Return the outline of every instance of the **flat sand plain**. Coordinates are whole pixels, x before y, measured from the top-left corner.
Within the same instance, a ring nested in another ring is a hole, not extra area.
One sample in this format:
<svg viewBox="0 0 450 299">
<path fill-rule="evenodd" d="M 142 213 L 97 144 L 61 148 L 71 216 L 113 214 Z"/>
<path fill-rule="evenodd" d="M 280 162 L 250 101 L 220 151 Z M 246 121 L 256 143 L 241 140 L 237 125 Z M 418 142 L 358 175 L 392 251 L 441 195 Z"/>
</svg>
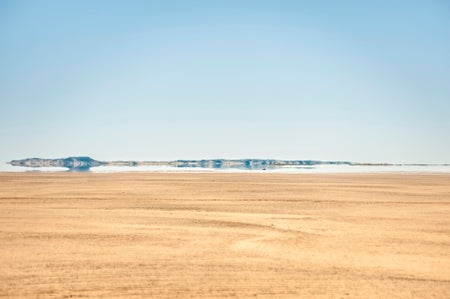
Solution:
<svg viewBox="0 0 450 299">
<path fill-rule="evenodd" d="M 336 174 L 332 175 L 187 173 L 122 173 L 104 174 L 82 173 L 0 173 L 0 297 L 52 298 L 75 297 L 212 298 L 216 297 L 259 298 L 450 298 L 450 174 L 417 175 L 413 174 Z"/>
</svg>

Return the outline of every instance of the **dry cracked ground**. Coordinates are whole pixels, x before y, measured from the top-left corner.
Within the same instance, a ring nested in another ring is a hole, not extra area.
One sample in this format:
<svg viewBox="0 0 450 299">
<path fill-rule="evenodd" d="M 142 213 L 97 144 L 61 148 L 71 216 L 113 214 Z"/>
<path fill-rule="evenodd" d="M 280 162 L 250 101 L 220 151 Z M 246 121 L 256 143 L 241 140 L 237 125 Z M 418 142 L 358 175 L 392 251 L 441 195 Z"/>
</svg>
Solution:
<svg viewBox="0 0 450 299">
<path fill-rule="evenodd" d="M 450 298 L 450 174 L 338 174 L 334 175 L 186 173 L 124 173 L 104 174 L 82 173 L 0 173 L 0 297 L 15 298 L 121 297 L 126 298 L 256 298 Z"/>
</svg>

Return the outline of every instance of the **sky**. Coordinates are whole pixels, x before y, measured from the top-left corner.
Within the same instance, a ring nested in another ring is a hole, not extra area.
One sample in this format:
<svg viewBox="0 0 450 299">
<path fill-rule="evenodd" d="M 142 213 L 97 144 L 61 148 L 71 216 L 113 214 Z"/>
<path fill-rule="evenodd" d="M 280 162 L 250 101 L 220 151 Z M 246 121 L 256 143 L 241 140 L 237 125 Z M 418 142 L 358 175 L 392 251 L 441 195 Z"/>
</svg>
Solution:
<svg viewBox="0 0 450 299">
<path fill-rule="evenodd" d="M 366 162 L 423 163 L 450 163 L 450 2 L 444 0 L 404 1 L 232 1 L 126 1 L 70 0 L 38 1 L 0 0 L 0 161 L 31 157 L 54 158 L 73 156 L 88 156 L 100 160 L 159 160 L 225 158 L 261 158 L 338 160 Z"/>
</svg>

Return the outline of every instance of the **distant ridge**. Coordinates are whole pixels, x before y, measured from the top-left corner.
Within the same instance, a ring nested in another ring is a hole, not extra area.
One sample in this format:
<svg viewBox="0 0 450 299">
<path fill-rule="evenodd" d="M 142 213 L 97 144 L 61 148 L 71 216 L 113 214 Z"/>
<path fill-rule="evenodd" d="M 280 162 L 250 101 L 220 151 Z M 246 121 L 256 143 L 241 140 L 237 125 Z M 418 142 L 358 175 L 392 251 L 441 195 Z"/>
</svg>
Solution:
<svg viewBox="0 0 450 299">
<path fill-rule="evenodd" d="M 53 159 L 31 158 L 19 160 L 12 160 L 10 163 L 11 165 L 16 166 L 32 167 L 36 168 L 41 167 L 62 167 L 67 168 L 71 171 L 89 171 L 90 168 L 109 164 L 107 162 L 103 162 L 97 161 L 89 157 L 69 157 L 67 158 Z"/>
<path fill-rule="evenodd" d="M 34 158 L 30 158 L 19 160 L 12 160 L 9 164 L 16 166 L 31 167 L 35 168 L 44 167 L 61 167 L 68 168 L 69 171 L 89 171 L 90 167 L 107 166 L 162 166 L 185 167 L 194 168 L 198 167 L 205 168 L 223 169 L 228 168 L 247 169 L 251 170 L 275 168 L 286 166 L 304 166 L 325 165 L 378 166 L 386 166 L 399 165 L 401 164 L 377 163 L 363 163 L 343 161 L 329 161 L 307 160 L 288 160 L 266 159 L 215 159 L 193 160 L 157 161 L 98 161 L 88 157 L 67 157 L 69 158 L 50 159 Z M 428 165 L 426 164 L 408 164 L 411 165 Z"/>
</svg>

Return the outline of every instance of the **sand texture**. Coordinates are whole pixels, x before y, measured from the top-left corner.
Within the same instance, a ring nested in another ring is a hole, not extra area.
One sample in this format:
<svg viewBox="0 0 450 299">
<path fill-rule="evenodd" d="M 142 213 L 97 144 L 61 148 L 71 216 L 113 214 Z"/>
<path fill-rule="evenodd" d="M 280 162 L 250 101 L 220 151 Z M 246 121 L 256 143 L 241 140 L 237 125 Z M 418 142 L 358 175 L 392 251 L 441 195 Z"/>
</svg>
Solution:
<svg viewBox="0 0 450 299">
<path fill-rule="evenodd" d="M 121 297 L 126 298 L 340 298 L 450 298 L 450 174 L 421 175 L 415 174 L 342 174 L 329 175 L 188 173 L 122 173 L 104 174 L 82 173 L 0 173 L 0 297 L 17 298 Z"/>
</svg>

